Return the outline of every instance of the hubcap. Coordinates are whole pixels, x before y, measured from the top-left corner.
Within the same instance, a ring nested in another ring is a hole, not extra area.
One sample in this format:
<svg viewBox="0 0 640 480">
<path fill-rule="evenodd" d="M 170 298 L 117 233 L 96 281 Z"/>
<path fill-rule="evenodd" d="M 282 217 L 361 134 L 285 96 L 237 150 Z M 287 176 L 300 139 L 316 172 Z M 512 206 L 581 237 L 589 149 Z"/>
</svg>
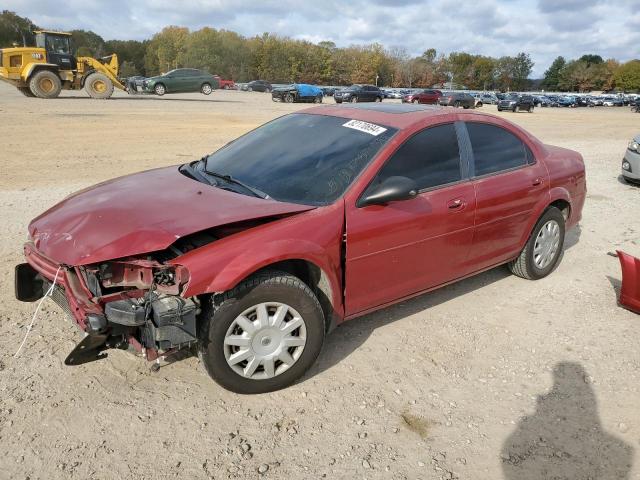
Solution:
<svg viewBox="0 0 640 480">
<path fill-rule="evenodd" d="M 92 86 L 95 92 L 104 93 L 107 88 L 106 83 L 100 80 L 97 80 L 93 82 Z"/>
<path fill-rule="evenodd" d="M 271 378 L 281 374 L 293 366 L 302 354 L 306 343 L 306 326 L 303 319 L 296 310 L 285 304 L 277 302 L 259 303 L 239 315 L 232 323 L 226 333 L 224 340 L 224 352 L 227 363 L 235 372 L 243 377 L 255 380 Z"/>
<path fill-rule="evenodd" d="M 40 88 L 46 92 L 47 93 L 51 93 L 54 89 L 54 85 L 53 81 L 48 78 L 45 78 L 40 81 Z"/>
<path fill-rule="evenodd" d="M 534 247 L 533 256 L 534 262 L 537 268 L 543 269 L 551 264 L 557 254 L 560 242 L 560 227 L 556 220 L 550 220 L 544 224 L 537 235 Z"/>
<path fill-rule="evenodd" d="M 212 87 L 208 85 L 204 85 L 206 86 L 203 86 L 203 92 L 206 93 L 211 93 L 212 89 Z"/>
</svg>

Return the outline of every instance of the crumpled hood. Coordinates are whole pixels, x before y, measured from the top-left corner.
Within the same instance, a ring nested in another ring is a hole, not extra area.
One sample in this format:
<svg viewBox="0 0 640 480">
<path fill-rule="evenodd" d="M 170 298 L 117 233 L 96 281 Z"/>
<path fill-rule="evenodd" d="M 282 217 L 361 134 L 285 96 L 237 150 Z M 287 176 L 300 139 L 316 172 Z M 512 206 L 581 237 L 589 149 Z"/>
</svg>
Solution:
<svg viewBox="0 0 640 480">
<path fill-rule="evenodd" d="M 180 173 L 177 166 L 173 166 L 134 174 L 104 182 L 71 195 L 33 220 L 29 226 L 29 233 L 39 251 L 56 262 L 68 265 L 81 265 L 161 250 L 166 248 L 182 236 L 215 227 L 243 221 L 310 210 L 315 207 L 261 199 L 224 190 L 195 181 Z"/>
</svg>

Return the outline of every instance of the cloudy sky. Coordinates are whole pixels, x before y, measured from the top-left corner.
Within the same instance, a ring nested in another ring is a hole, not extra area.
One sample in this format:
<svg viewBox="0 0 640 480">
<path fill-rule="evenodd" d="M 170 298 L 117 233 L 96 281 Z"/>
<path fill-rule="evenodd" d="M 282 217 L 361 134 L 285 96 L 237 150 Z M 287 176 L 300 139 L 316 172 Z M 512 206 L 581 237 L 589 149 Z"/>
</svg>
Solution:
<svg viewBox="0 0 640 480">
<path fill-rule="evenodd" d="M 460 51 L 496 56 L 513 55 L 521 51 L 529 52 L 536 64 L 532 76 L 539 77 L 557 55 L 575 59 L 585 53 L 596 53 L 605 58 L 616 58 L 623 61 L 640 57 L 640 0 L 476 0 L 472 1 L 438 0 L 277 0 L 68 0 L 62 1 L 40 0 L 4 0 L 2 7 L 28 17 L 37 24 L 46 28 L 92 30 L 106 39 L 146 39 L 166 25 L 180 25 L 195 29 L 205 26 L 233 30 L 247 36 L 270 32 L 313 41 L 332 40 L 339 46 L 376 42 L 390 46 L 402 46 L 415 56 L 431 46 L 441 53 Z"/>
</svg>

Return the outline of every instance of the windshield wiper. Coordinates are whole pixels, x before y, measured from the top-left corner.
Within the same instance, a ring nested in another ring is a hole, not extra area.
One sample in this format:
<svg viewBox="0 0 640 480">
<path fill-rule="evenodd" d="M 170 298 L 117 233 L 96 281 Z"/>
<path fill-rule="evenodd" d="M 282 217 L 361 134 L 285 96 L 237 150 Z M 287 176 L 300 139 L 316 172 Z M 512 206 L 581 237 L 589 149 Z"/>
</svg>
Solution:
<svg viewBox="0 0 640 480">
<path fill-rule="evenodd" d="M 270 199 L 269 195 L 264 192 L 241 181 L 232 177 L 231 175 L 227 174 L 222 174 L 217 172 L 213 172 L 206 170 L 205 171 L 206 174 L 226 181 L 242 187 L 247 190 L 253 194 L 257 197 L 264 199 Z"/>
<path fill-rule="evenodd" d="M 190 163 L 184 164 L 179 169 L 186 171 L 186 173 L 194 179 L 202 182 L 209 185 L 214 186 L 218 183 L 216 182 L 212 182 L 210 178 L 209 178 L 200 171 L 196 169 L 193 165 L 198 162 L 194 162 Z"/>
</svg>

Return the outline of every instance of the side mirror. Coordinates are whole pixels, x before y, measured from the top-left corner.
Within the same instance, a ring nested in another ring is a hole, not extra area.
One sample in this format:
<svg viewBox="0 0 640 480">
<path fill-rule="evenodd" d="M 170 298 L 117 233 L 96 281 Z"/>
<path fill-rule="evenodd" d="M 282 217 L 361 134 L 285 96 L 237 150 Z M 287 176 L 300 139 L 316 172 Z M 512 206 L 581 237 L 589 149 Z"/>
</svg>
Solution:
<svg viewBox="0 0 640 480">
<path fill-rule="evenodd" d="M 394 176 L 388 178 L 378 185 L 372 188 L 368 189 L 358 202 L 356 206 L 361 207 L 372 205 L 380 205 L 395 201 L 409 200 L 417 196 L 418 192 L 417 184 L 412 180 L 406 177 L 398 176 Z"/>
</svg>

